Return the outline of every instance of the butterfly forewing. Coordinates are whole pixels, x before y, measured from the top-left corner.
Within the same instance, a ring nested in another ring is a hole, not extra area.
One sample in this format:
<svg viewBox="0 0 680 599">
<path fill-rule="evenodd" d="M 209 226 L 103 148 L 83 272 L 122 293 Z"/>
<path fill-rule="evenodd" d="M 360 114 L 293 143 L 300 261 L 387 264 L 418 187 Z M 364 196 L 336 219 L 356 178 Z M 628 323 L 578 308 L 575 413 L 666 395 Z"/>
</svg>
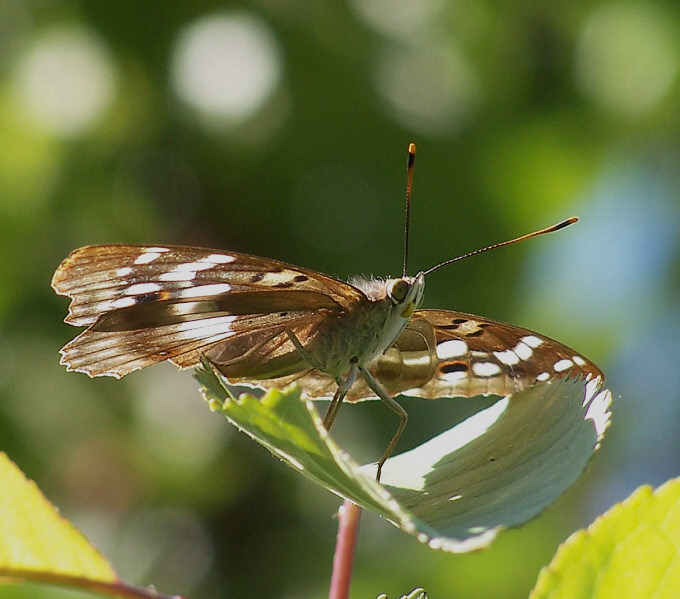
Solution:
<svg viewBox="0 0 680 599">
<path fill-rule="evenodd" d="M 54 274 L 52 286 L 60 294 L 72 298 L 66 323 L 90 327 L 62 349 L 62 361 L 69 369 L 99 375 L 120 376 L 163 360 L 169 360 L 181 367 L 195 366 L 204 352 L 217 361 L 224 360 L 230 376 L 241 377 L 278 376 L 308 368 L 284 331 L 288 330 L 303 339 L 313 335 L 322 318 L 347 309 L 366 298 L 358 289 L 329 277 L 280 262 L 237 253 L 222 253 L 202 248 L 107 245 L 80 248 L 67 257 Z"/>
</svg>

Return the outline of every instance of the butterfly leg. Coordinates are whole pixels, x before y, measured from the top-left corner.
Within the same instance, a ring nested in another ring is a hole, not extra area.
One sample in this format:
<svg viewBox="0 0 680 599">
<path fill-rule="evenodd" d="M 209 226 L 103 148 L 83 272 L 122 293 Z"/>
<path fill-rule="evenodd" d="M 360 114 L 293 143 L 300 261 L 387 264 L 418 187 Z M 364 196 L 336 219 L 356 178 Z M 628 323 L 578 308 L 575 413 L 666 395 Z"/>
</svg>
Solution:
<svg viewBox="0 0 680 599">
<path fill-rule="evenodd" d="M 366 369 L 360 368 L 361 374 L 368 385 L 391 410 L 400 417 L 401 421 L 395 433 L 389 443 L 377 465 L 377 471 L 376 480 L 380 480 L 382 468 L 385 462 L 393 452 L 400 437 L 408 421 L 408 415 L 405 409 L 389 395 L 376 379 Z"/>
<path fill-rule="evenodd" d="M 356 361 L 352 361 L 349 371 L 346 378 L 338 377 L 336 379 L 338 387 L 330 404 L 324 419 L 324 426 L 328 431 L 336 416 L 342 401 L 353 384 L 356 379 L 358 368 Z M 324 372 L 324 366 L 313 357 L 303 346 L 293 331 L 286 329 L 286 333 L 298 352 L 309 365 L 319 371 Z"/>
<path fill-rule="evenodd" d="M 332 425 L 339 410 L 339 408 L 344 398 L 356 379 L 358 368 L 356 361 L 351 364 L 350 369 L 345 380 L 341 377 L 337 377 L 336 382 L 338 384 L 338 388 L 335 393 L 324 418 L 324 426 L 328 431 Z"/>
</svg>

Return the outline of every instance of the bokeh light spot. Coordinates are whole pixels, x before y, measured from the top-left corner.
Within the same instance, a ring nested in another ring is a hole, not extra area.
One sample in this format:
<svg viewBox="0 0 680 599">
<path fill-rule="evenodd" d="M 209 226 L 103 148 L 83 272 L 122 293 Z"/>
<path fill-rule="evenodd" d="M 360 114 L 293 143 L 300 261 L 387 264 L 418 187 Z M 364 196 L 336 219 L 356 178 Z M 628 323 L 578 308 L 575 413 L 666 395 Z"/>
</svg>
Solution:
<svg viewBox="0 0 680 599">
<path fill-rule="evenodd" d="M 413 130 L 429 135 L 447 135 L 461 127 L 471 116 L 481 96 L 480 84 L 472 67 L 452 44 L 424 44 L 388 48 L 382 54 L 377 65 L 375 81 L 379 93 L 390 107 L 393 115 L 397 121 Z"/>
<path fill-rule="evenodd" d="M 257 112 L 276 89 L 281 77 L 281 54 L 275 37 L 270 29 L 261 19 L 242 13 L 205 17 L 187 26 L 178 36 L 171 65 L 171 78 L 176 93 L 188 105 L 208 116 L 238 123 L 245 121 Z"/>
<path fill-rule="evenodd" d="M 434 22 L 440 13 L 443 3 L 439 0 L 354 0 L 350 3 L 361 19 L 379 31 L 385 33 L 399 36 L 426 29 Z"/>
<path fill-rule="evenodd" d="M 215 458 L 228 438 L 230 431 L 219 418 L 215 418 L 201 399 L 195 381 L 168 364 L 164 364 L 137 374 L 131 383 L 135 385 L 135 394 L 138 398 L 134 405 L 138 429 L 137 433 L 147 451 L 156 453 L 159 458 L 163 458 L 176 469 L 183 468 L 193 472 L 208 467 Z M 172 438 L 175 447 L 182 450 L 167 454 L 167 438 Z"/>
<path fill-rule="evenodd" d="M 85 29 L 72 27 L 55 29 L 38 36 L 18 62 L 16 69 L 15 90 L 30 119 L 41 128 L 54 135 L 62 137 L 72 137 L 84 134 L 102 118 L 115 98 L 117 87 L 117 72 L 107 46 L 93 33 Z"/>
<path fill-rule="evenodd" d="M 679 61 L 677 36 L 668 19 L 658 8 L 648 4 L 616 3 L 600 6 L 586 20 L 578 42 L 576 57 L 576 78 L 583 92 L 609 112 L 636 116 L 654 109 L 664 98 L 670 90 L 677 75 Z"/>
</svg>

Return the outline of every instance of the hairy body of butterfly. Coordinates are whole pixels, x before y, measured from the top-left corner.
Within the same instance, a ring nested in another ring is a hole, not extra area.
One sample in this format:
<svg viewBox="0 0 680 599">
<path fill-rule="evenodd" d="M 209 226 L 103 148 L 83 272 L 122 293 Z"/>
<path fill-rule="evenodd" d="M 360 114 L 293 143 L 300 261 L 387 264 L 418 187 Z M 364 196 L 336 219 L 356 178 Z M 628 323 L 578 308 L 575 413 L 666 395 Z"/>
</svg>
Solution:
<svg viewBox="0 0 680 599">
<path fill-rule="evenodd" d="M 204 354 L 230 382 L 269 387 L 298 381 L 307 397 L 334 399 L 325 421 L 329 427 L 342 400 L 380 399 L 402 418 L 400 427 L 378 466 L 389 456 L 406 422 L 406 413 L 392 397 L 400 393 L 428 398 L 513 393 L 534 384 L 568 376 L 604 377 L 595 365 L 563 344 L 528 330 L 468 314 L 442 310 L 418 310 L 423 297 L 425 275 L 382 280 L 354 279 L 351 284 L 279 261 L 200 248 L 105 245 L 80 248 L 66 258 L 55 273 L 51 284 L 57 293 L 71 298 L 67 323 L 88 328 L 61 349 L 61 363 L 71 370 L 94 376 L 122 376 L 166 359 L 181 368 L 196 367 Z"/>
</svg>

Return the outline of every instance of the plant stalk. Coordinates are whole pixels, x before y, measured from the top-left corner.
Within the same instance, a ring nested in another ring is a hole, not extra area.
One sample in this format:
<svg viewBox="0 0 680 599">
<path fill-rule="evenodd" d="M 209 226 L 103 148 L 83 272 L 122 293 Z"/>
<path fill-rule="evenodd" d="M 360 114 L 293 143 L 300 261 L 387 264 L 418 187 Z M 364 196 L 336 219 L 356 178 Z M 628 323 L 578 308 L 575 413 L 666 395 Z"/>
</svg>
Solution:
<svg viewBox="0 0 680 599">
<path fill-rule="evenodd" d="M 337 512 L 339 522 L 335 553 L 333 560 L 333 568 L 329 599 L 348 599 L 356 545 L 362 508 L 346 499 Z"/>
</svg>

